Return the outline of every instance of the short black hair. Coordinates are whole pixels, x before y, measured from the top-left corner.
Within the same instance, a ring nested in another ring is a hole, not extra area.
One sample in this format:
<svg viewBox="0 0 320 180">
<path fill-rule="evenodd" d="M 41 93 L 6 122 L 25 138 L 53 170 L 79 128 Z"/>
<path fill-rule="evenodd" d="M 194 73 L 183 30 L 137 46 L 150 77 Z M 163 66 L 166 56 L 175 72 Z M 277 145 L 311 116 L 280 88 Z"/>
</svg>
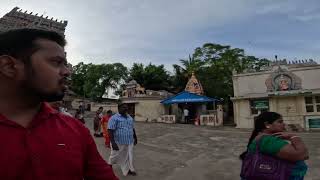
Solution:
<svg viewBox="0 0 320 180">
<path fill-rule="evenodd" d="M 30 58 L 30 57 L 37 49 L 38 48 L 34 42 L 35 40 L 40 39 L 45 39 L 53 41 L 63 47 L 66 45 L 66 41 L 64 37 L 56 32 L 52 31 L 36 29 L 23 28 L 25 29 L 16 29 L 7 31 L 0 33 L 0 56 L 3 55 L 8 55 L 18 59 L 25 60 Z"/>
<path fill-rule="evenodd" d="M 121 102 L 119 104 L 118 102 L 118 107 L 120 107 L 128 104 L 125 104 L 127 103 Z"/>
<path fill-rule="evenodd" d="M 113 113 L 110 109 L 109 111 L 108 109 L 107 114 L 112 114 Z"/>
</svg>

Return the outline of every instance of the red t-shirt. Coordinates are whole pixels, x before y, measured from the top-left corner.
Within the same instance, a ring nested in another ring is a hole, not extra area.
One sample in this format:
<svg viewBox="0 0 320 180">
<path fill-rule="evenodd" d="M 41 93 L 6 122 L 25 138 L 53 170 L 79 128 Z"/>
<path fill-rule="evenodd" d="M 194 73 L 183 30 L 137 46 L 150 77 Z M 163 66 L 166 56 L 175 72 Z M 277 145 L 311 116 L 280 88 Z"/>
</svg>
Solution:
<svg viewBox="0 0 320 180">
<path fill-rule="evenodd" d="M 110 165 L 105 162 L 97 150 L 96 145 L 88 129 L 76 119 L 62 114 L 51 108 L 47 103 L 43 103 L 40 112 L 36 115 L 28 128 L 23 127 L 0 114 L 0 179 L 39 180 L 91 180 L 118 180 L 113 171 Z"/>
</svg>

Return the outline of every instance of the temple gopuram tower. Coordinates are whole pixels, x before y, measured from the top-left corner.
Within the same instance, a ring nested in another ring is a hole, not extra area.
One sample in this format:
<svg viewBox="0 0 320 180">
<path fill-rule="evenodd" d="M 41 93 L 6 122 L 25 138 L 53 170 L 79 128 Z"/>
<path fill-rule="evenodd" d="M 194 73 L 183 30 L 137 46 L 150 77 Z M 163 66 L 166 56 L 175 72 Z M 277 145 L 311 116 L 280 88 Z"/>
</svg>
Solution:
<svg viewBox="0 0 320 180">
<path fill-rule="evenodd" d="M 38 16 L 38 13 L 33 15 L 33 12 L 27 13 L 27 11 L 23 12 L 21 11 L 23 10 L 18 7 L 14 7 L 10 12 L 6 14 L 1 18 L 0 19 L 0 32 L 8 31 L 9 30 L 14 29 L 27 28 L 38 29 L 49 30 L 54 31 L 62 35 L 64 35 L 66 27 L 68 23 L 67 21 L 62 21 L 54 20 L 53 18 L 49 19 L 48 20 L 48 16 L 44 17 L 42 16 L 44 15 Z"/>
<path fill-rule="evenodd" d="M 194 73 L 192 73 L 192 75 L 189 80 L 185 88 L 185 91 L 196 94 L 201 95 L 205 94 L 204 93 L 203 88 L 200 82 L 196 77 Z"/>
</svg>

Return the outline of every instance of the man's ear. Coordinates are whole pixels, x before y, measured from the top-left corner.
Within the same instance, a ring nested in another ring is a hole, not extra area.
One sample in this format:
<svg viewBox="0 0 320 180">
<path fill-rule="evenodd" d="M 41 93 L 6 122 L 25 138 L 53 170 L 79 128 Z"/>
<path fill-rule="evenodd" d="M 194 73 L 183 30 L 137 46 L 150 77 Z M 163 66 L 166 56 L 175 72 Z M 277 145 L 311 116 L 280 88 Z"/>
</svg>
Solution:
<svg viewBox="0 0 320 180">
<path fill-rule="evenodd" d="M 11 56 L 5 55 L 1 55 L 0 58 L 0 74 L 1 74 L 9 78 L 13 78 L 17 75 L 18 65 L 18 60 L 15 58 Z"/>
</svg>

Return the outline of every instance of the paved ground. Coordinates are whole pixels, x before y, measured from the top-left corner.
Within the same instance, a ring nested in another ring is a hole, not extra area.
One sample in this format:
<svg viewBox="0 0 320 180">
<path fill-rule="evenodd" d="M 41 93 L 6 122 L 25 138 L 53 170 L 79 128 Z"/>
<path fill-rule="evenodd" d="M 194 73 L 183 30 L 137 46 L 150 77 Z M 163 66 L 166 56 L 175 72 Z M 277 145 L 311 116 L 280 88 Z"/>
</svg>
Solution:
<svg viewBox="0 0 320 180">
<path fill-rule="evenodd" d="M 222 127 L 224 128 L 199 127 L 191 125 L 177 124 L 170 125 L 168 124 L 146 123 L 136 123 L 136 128 L 139 141 L 134 153 L 135 157 L 134 161 L 138 176 L 134 177 L 122 177 L 119 167 L 115 166 L 115 173 L 122 179 L 129 180 L 235 180 L 239 179 L 240 163 L 238 156 L 245 148 L 250 132 L 247 130 L 240 130 L 232 128 Z M 309 148 L 310 154 L 310 158 L 307 162 L 309 170 L 305 180 L 320 180 L 320 132 L 315 132 L 311 133 L 300 133 Z M 107 160 L 110 151 L 104 145 L 103 138 L 95 138 L 101 155 Z M 86 122 L 87 126 L 92 127 L 92 123 Z"/>
</svg>

